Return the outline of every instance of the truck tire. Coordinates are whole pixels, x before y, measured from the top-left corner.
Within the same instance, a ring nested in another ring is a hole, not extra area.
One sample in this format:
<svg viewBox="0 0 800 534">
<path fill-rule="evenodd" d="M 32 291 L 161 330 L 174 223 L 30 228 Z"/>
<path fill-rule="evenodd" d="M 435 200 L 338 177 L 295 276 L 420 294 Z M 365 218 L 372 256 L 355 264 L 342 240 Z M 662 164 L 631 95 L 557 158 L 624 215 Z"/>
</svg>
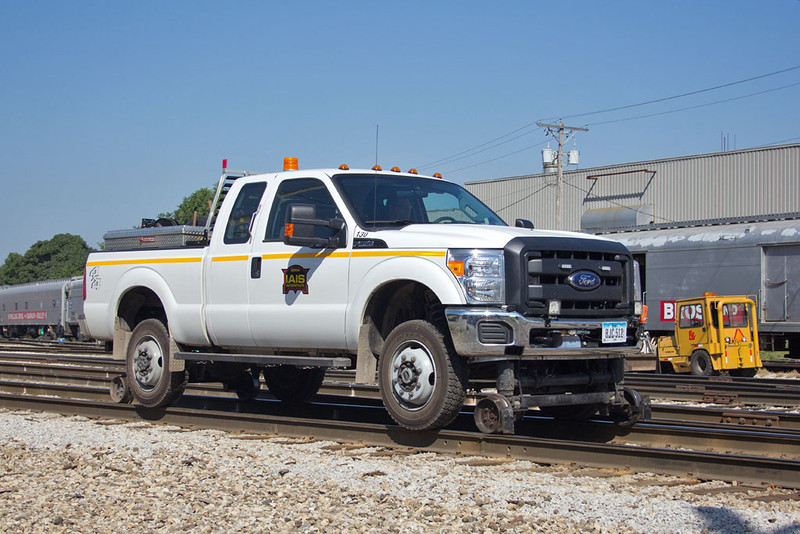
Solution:
<svg viewBox="0 0 800 534">
<path fill-rule="evenodd" d="M 146 407 L 162 407 L 170 405 L 183 394 L 187 381 L 186 371 L 171 372 L 169 364 L 170 356 L 170 344 L 168 330 L 159 319 L 147 319 L 138 324 L 134 329 L 127 351 L 126 363 L 128 383 L 136 401 Z"/>
<path fill-rule="evenodd" d="M 267 367 L 263 369 L 264 379 L 269 391 L 280 400 L 290 402 L 307 402 L 317 393 L 323 381 L 325 373 L 325 368 L 302 368 L 286 365 L 282 365 L 275 367 Z"/>
<path fill-rule="evenodd" d="M 710 355 L 706 350 L 696 350 L 691 357 L 690 362 L 691 374 L 698 376 L 709 376 L 715 373 Z"/>
<path fill-rule="evenodd" d="M 468 374 L 467 364 L 455 351 L 442 333 L 428 321 L 412 320 L 399 325 L 389 334 L 379 361 L 379 387 L 384 406 L 392 418 L 403 427 L 413 430 L 426 430 L 440 428 L 452 422 L 459 412 L 465 399 Z"/>
</svg>

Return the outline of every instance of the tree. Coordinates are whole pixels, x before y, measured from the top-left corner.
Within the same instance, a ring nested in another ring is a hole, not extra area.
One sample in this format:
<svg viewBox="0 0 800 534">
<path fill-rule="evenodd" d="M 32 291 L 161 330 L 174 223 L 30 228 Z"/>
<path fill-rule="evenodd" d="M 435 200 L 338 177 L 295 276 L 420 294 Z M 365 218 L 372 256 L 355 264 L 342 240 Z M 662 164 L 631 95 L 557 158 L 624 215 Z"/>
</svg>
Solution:
<svg viewBox="0 0 800 534">
<path fill-rule="evenodd" d="M 214 190 L 207 188 L 200 188 L 189 196 L 184 198 L 182 202 L 174 212 L 163 214 L 159 214 L 159 217 L 163 217 L 175 219 L 180 224 L 193 224 L 195 211 L 199 217 L 208 215 L 209 211 L 209 203 L 213 201 L 214 197 Z"/>
<path fill-rule="evenodd" d="M 91 250 L 80 236 L 69 234 L 59 234 L 47 241 L 40 241 L 31 246 L 27 252 L 23 255 L 11 252 L 0 269 L 0 284 L 16 284 L 29 282 L 78 276 L 82 274 L 87 257 Z"/>
</svg>

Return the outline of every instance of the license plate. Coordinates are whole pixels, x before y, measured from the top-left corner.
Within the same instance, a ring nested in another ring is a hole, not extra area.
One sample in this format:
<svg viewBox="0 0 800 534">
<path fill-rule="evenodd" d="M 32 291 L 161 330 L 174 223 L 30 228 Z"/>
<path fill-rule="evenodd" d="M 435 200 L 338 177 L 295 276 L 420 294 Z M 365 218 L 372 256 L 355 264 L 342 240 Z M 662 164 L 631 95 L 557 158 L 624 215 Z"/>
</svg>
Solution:
<svg viewBox="0 0 800 534">
<path fill-rule="evenodd" d="M 627 336 L 627 322 L 604 322 L 602 325 L 602 343 L 625 343 Z"/>
</svg>

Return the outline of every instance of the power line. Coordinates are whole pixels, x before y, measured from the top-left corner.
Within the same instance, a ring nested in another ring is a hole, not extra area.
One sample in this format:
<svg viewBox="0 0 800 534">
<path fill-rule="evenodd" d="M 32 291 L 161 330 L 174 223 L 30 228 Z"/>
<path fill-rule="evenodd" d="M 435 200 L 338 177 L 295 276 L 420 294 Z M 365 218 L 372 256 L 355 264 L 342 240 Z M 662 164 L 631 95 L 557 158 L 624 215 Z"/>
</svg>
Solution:
<svg viewBox="0 0 800 534">
<path fill-rule="evenodd" d="M 762 145 L 759 145 L 759 147 L 766 147 L 775 145 L 779 145 L 791 142 L 791 141 L 795 141 L 800 140 L 800 136 L 796 137 L 773 142 Z"/>
<path fill-rule="evenodd" d="M 751 97 L 800 85 L 800 81 L 795 83 L 786 85 L 749 94 L 708 103 L 661 112 L 637 116 L 594 123 L 590 123 L 589 125 L 594 126 L 614 123 L 669 114 L 684 111 L 701 108 Z"/>
<path fill-rule="evenodd" d="M 418 167 L 421 169 L 429 168 L 438 164 L 448 164 L 484 152 L 525 136 L 536 132 L 538 130 L 533 130 L 521 134 L 501 142 L 493 145 L 487 146 L 486 147 L 468 154 L 462 155 L 459 157 L 454 156 L 450 158 L 443 158 L 442 160 Z M 521 130 L 519 129 L 514 132 Z M 484 143 L 485 145 L 489 143 Z"/>
<path fill-rule="evenodd" d="M 420 166 L 420 168 L 427 168 L 439 164 L 446 163 L 467 157 L 472 152 L 478 149 L 507 137 L 537 124 L 534 122 L 525 125 L 517 129 L 471 148 L 452 155 Z M 476 152 L 476 154 L 518 138 L 524 135 L 527 135 L 534 132 L 526 132 L 526 133 L 493 146 Z"/>
<path fill-rule="evenodd" d="M 522 152 L 530 150 L 543 145 L 548 142 L 546 140 L 534 145 L 528 146 L 510 153 L 505 154 L 497 157 L 464 167 L 452 170 L 446 169 L 442 172 L 453 173 L 458 172 L 487 164 L 508 157 L 515 155 Z"/>
<path fill-rule="evenodd" d="M 498 214 L 507 209 L 527 199 L 552 186 L 554 184 L 545 184 L 545 185 L 533 192 L 525 196 L 502 208 L 495 210 Z"/>
<path fill-rule="evenodd" d="M 773 76 L 800 69 L 800 65 L 790 67 L 772 72 L 706 88 L 675 95 L 633 104 L 559 117 L 554 117 L 546 120 L 566 119 L 578 117 L 594 115 L 638 107 L 666 101 L 673 100 L 737 85 Z M 541 121 L 536 121 L 520 127 L 505 134 L 465 150 L 420 166 L 420 168 L 428 168 L 434 165 L 450 163 L 501 145 L 516 139 L 520 136 L 508 140 L 491 147 L 487 146 L 535 125 Z M 457 172 L 502 159 L 534 147 L 528 147 L 496 158 L 447 172 Z M 696 107 L 688 107 L 683 109 L 642 116 L 634 118 L 641 118 L 691 109 Z M 728 101 L 755 95 L 792 86 L 797 83 L 763 92 L 727 100 Z M 616 121 L 607 121 L 593 124 L 604 124 Z M 618 120 L 634 120 L 632 118 Z M 696 106 L 701 107 L 706 105 Z"/>
<path fill-rule="evenodd" d="M 593 115 L 637 107 L 676 99 L 712 91 L 776 75 L 800 69 L 800 65 L 795 66 L 765 74 L 707 88 L 680 94 L 639 103 L 621 106 L 583 113 L 565 116 L 558 118 L 565 119 Z"/>
</svg>

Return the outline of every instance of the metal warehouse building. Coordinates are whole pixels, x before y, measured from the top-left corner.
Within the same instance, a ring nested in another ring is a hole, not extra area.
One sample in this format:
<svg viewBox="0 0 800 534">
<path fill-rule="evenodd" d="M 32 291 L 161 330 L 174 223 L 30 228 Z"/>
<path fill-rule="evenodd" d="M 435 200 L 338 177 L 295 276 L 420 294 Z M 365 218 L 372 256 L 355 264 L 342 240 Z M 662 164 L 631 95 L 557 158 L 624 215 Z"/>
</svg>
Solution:
<svg viewBox="0 0 800 534">
<path fill-rule="evenodd" d="M 797 214 L 800 209 L 800 144 L 786 145 L 646 161 L 585 169 L 563 171 L 562 229 L 570 230 L 595 231 L 606 228 L 705 220 Z M 556 172 L 479 181 L 467 182 L 464 186 L 512 225 L 517 218 L 530 219 L 537 228 L 550 229 L 556 228 L 557 177 Z"/>
</svg>

